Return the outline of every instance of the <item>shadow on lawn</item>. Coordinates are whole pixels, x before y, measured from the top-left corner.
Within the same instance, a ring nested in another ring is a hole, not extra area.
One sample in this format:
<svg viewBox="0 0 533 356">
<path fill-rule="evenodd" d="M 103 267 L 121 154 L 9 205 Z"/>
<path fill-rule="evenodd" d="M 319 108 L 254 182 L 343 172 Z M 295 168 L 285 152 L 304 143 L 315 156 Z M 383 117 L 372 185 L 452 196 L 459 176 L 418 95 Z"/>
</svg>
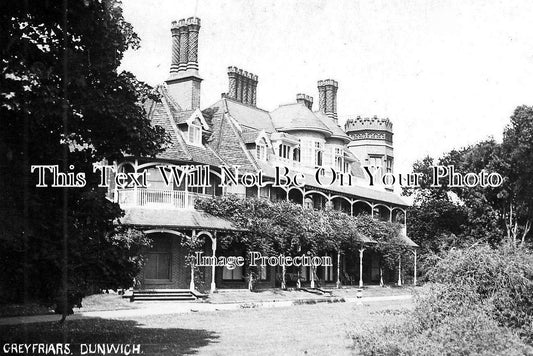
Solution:
<svg viewBox="0 0 533 356">
<path fill-rule="evenodd" d="M 96 318 L 76 320 L 67 320 L 62 327 L 56 322 L 4 326 L 0 326 L 0 345 L 19 343 L 29 344 L 36 343 L 54 344 L 59 343 L 70 343 L 71 354 L 80 355 L 80 344 L 140 344 L 142 354 L 147 355 L 172 355 L 195 354 L 198 350 L 219 338 L 215 332 L 202 329 L 184 329 L 168 327 L 154 328 L 145 327 L 144 325 L 132 320 L 112 320 Z"/>
</svg>

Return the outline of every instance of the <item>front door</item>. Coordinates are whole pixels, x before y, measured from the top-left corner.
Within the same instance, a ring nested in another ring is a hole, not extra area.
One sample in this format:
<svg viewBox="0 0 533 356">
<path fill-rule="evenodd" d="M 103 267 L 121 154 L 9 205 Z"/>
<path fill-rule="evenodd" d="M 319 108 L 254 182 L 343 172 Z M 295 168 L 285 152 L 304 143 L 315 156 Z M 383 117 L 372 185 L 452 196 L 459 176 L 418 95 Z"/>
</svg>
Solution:
<svg viewBox="0 0 533 356">
<path fill-rule="evenodd" d="M 153 247 L 146 253 L 146 263 L 144 269 L 144 280 L 146 284 L 160 284 L 169 283 L 171 280 L 171 252 L 172 240 L 171 236 L 165 235 L 152 235 L 153 243 L 152 242 Z"/>
</svg>

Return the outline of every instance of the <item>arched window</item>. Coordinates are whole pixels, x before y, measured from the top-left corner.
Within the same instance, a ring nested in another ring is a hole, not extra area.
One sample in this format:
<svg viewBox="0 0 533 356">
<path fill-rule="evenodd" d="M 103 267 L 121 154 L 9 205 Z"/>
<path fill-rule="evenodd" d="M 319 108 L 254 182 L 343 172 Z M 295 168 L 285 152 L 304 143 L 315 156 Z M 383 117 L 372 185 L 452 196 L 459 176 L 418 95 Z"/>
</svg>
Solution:
<svg viewBox="0 0 533 356">
<path fill-rule="evenodd" d="M 322 151 L 315 151 L 315 166 L 322 166 L 322 160 L 323 156 Z"/>
<path fill-rule="evenodd" d="M 315 141 L 315 166 L 317 166 L 318 167 L 323 165 L 323 145 L 321 142 Z"/>
<path fill-rule="evenodd" d="M 295 148 L 293 151 L 293 157 L 292 157 L 294 161 L 300 162 L 300 150 L 299 148 Z"/>
</svg>

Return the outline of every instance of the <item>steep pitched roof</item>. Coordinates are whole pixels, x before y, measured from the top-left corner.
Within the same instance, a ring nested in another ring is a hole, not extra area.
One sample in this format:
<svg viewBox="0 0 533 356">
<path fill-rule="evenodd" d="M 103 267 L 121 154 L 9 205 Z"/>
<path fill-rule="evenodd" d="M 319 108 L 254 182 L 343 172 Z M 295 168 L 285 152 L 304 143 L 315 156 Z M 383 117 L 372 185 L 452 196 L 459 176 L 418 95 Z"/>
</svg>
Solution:
<svg viewBox="0 0 533 356">
<path fill-rule="evenodd" d="M 152 106 L 148 113 L 148 116 L 153 126 L 157 125 L 162 127 L 170 137 L 170 142 L 162 153 L 158 154 L 156 158 L 169 159 L 175 161 L 183 161 L 217 166 L 225 163 L 210 147 L 202 147 L 189 144 L 185 141 L 180 130 L 178 129 L 176 120 L 180 121 L 189 119 L 195 110 L 179 111 L 179 106 L 175 105 L 162 86 L 159 89 L 161 96 L 161 101 L 152 102 Z"/>
<path fill-rule="evenodd" d="M 187 161 L 191 160 L 191 156 L 187 152 L 184 141 L 177 129 L 172 125 L 172 121 L 170 120 L 169 115 L 162 102 L 154 102 L 152 109 L 149 113 L 149 118 L 153 126 L 161 126 L 170 137 L 170 141 L 163 152 L 157 155 L 158 158 L 175 160 L 178 161 Z"/>
<path fill-rule="evenodd" d="M 270 115 L 267 111 L 248 105 L 227 98 L 223 98 L 210 107 L 213 108 L 218 107 L 219 111 L 226 110 L 237 123 L 244 128 L 251 128 L 259 131 L 264 130 L 268 133 L 271 133 L 276 131 L 273 125 Z"/>
<path fill-rule="evenodd" d="M 259 136 L 261 132 L 262 131 L 254 130 L 246 130 L 248 131 L 243 131 L 242 134 L 243 142 L 247 144 L 255 142 Z"/>
<path fill-rule="evenodd" d="M 229 165 L 238 165 L 242 171 L 257 171 L 258 167 L 254 157 L 246 150 L 245 142 L 240 131 L 235 126 L 225 107 L 223 105 L 213 117 L 212 120 L 213 133 L 208 143 L 211 148 L 218 153 L 223 160 Z"/>
<path fill-rule="evenodd" d="M 303 104 L 299 103 L 295 103 L 293 104 L 282 105 L 270 113 L 274 126 L 277 130 L 284 131 L 304 130 L 305 131 L 318 131 L 324 133 L 329 136 L 332 132 L 320 119 Z"/>
</svg>

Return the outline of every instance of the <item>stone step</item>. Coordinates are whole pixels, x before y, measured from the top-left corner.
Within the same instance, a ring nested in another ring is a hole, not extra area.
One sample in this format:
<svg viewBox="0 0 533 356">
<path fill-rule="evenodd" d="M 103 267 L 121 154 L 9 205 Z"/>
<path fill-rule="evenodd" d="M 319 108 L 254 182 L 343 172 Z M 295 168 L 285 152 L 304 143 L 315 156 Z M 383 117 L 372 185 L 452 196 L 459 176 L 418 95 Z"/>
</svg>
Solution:
<svg viewBox="0 0 533 356">
<path fill-rule="evenodd" d="M 134 291 L 132 296 L 130 298 L 131 301 L 166 301 L 170 300 L 179 301 L 194 301 L 198 298 L 189 290 L 177 289 L 159 289 L 157 290 L 140 290 Z"/>
<path fill-rule="evenodd" d="M 154 296 L 150 297 L 142 296 L 137 296 L 133 297 L 134 301 L 165 301 L 169 300 L 176 301 L 195 301 L 196 299 L 195 297 L 191 296 L 170 296 L 166 295 L 168 296 Z"/>
</svg>

